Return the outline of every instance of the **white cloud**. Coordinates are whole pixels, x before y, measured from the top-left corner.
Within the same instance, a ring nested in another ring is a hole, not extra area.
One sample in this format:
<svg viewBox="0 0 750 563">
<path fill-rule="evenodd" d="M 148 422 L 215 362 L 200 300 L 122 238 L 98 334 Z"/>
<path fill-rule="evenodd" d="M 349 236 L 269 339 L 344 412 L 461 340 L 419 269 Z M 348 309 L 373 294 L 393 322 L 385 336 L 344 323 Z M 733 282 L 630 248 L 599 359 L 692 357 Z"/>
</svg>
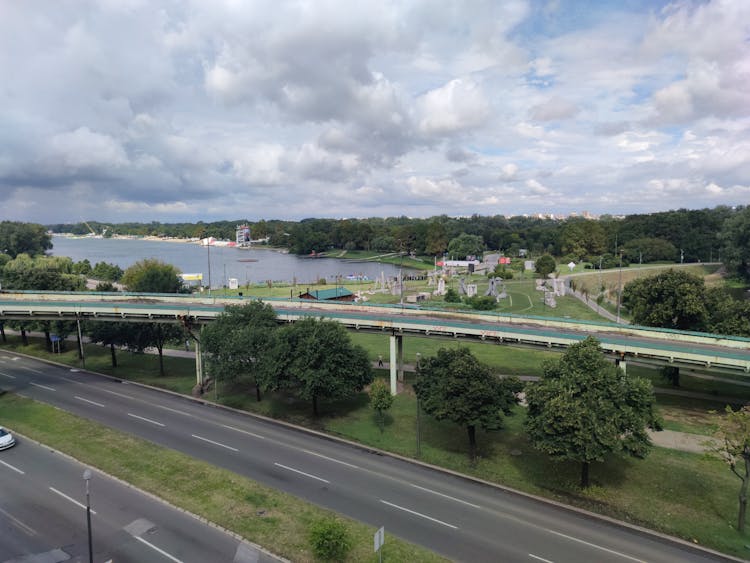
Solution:
<svg viewBox="0 0 750 563">
<path fill-rule="evenodd" d="M 471 80 L 458 78 L 451 81 L 439 88 L 432 90 L 418 100 L 419 123 L 421 131 L 428 135 L 440 135 L 449 134 L 476 127 L 484 123 L 489 111 L 489 104 L 480 86 Z"/>
<path fill-rule="evenodd" d="M 13 78 L 0 84 L 0 170 L 1 218 L 56 222 L 103 214 L 102 220 L 210 220 L 233 216 L 293 218 L 337 214 L 345 215 L 510 213 L 588 211 L 615 213 L 746 203 L 750 198 L 750 108 L 746 100 L 750 74 L 750 44 L 747 39 L 750 3 L 730 0 L 676 1 L 660 8 L 640 2 L 592 6 L 584 18 L 571 18 L 566 2 L 486 1 L 433 3 L 423 0 L 304 3 L 287 0 L 186 2 L 106 1 L 87 5 L 49 3 L 42 12 L 25 2 L 5 2 L 0 20 L 0 76 Z"/>
</svg>

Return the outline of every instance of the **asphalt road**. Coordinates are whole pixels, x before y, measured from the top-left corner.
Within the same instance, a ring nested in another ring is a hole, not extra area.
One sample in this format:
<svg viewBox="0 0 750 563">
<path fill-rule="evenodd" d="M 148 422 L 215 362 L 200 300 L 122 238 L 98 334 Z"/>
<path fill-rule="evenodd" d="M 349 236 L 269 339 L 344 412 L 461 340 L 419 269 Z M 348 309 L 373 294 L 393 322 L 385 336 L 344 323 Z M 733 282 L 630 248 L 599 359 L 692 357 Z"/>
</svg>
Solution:
<svg viewBox="0 0 750 563">
<path fill-rule="evenodd" d="M 30 441 L 19 438 L 17 445 L 0 453 L 0 562 L 55 563 L 66 561 L 88 561 L 88 540 L 85 504 L 85 483 L 82 477 L 85 466 Z M 276 560 L 247 544 L 153 498 L 93 470 L 90 485 L 92 531 L 94 561 L 188 563 L 222 562 L 245 563 L 268 562 Z"/>
<path fill-rule="evenodd" d="M 131 384 L 0 352 L 0 386 L 206 461 L 377 527 L 385 525 L 387 531 L 455 560 L 476 562 L 521 561 L 573 562 L 592 561 L 619 561 L 678 562 L 717 560 L 683 546 L 546 503 L 353 446 L 340 443 L 266 421 Z"/>
</svg>

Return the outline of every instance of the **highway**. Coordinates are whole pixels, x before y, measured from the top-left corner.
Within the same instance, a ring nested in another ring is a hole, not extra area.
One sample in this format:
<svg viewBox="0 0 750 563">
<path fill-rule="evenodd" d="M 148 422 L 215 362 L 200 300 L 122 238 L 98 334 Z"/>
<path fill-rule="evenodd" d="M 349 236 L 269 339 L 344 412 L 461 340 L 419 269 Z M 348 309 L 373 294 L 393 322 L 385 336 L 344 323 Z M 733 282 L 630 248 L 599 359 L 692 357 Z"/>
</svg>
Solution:
<svg viewBox="0 0 750 563">
<path fill-rule="evenodd" d="M 421 544 L 453 560 L 478 562 L 519 561 L 577 562 L 584 561 L 625 561 L 674 562 L 718 560 L 685 545 L 668 541 L 554 505 L 387 456 L 281 425 L 147 388 L 57 366 L 0 351 L 0 386 L 203 460 L 377 527 L 385 525 L 387 531 L 411 542 Z"/>
<path fill-rule="evenodd" d="M 19 436 L 17 446 L 0 453 L 0 562 L 55 563 L 66 561 L 88 561 L 88 541 L 85 504 L 85 485 L 82 477 L 85 466 Z M 93 469 L 90 484 L 92 517 L 92 535 L 95 561 L 187 563 L 224 562 L 243 563 L 270 562 L 276 560 L 246 543 L 203 523 L 192 517 L 98 472 Z"/>
</svg>

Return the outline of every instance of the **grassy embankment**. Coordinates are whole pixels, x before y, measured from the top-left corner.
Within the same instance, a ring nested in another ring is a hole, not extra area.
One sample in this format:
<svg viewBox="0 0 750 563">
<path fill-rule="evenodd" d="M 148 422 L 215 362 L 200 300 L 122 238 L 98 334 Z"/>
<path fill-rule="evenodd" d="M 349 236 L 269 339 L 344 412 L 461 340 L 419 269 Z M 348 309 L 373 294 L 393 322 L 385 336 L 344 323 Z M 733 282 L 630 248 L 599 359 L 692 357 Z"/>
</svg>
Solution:
<svg viewBox="0 0 750 563">
<path fill-rule="evenodd" d="M 105 427 L 45 405 L 9 394 L 0 397 L 0 404 L 4 424 L 25 435 L 68 454 L 85 463 L 100 469 L 239 534 L 245 538 L 293 561 L 314 561 L 307 539 L 311 523 L 332 513 L 304 501 L 231 472 L 157 445 Z M 346 526 L 355 546 L 348 561 L 378 561 L 372 550 L 373 528 L 345 518 L 339 518 Z M 396 561 L 411 561 L 434 562 L 444 560 L 423 548 L 415 546 L 389 535 L 385 547 L 386 557 Z M 77 436 L 86 436 L 86 440 L 78 440 Z"/>
<path fill-rule="evenodd" d="M 522 428 L 524 409 L 518 408 L 516 416 L 508 418 L 506 428 L 498 433 L 478 433 L 481 457 L 476 465 L 468 463 L 466 434 L 453 425 L 422 416 L 421 459 L 459 471 L 636 523 L 741 556 L 745 556 L 744 539 L 732 529 L 736 513 L 737 480 L 721 462 L 702 456 L 657 448 L 644 461 L 613 458 L 592 468 L 594 486 L 587 490 L 577 488 L 579 467 L 575 464 L 552 462 L 530 448 Z M 310 405 L 280 394 L 269 394 L 258 404 L 247 386 L 219 386 L 219 400 L 233 406 L 285 419 L 408 456 L 414 456 L 416 451 L 416 402 L 409 386 L 396 399 L 382 433 L 377 425 L 364 393 L 350 400 L 322 404 L 323 417 L 313 419 Z M 161 378 L 156 375 L 156 358 L 140 355 L 121 354 L 119 368 L 112 373 L 119 376 L 136 373 L 135 379 L 185 392 L 193 385 L 193 360 L 166 358 L 169 376 Z M 555 353 L 478 344 L 471 347 L 482 360 L 494 365 L 500 372 L 532 375 L 539 374 L 542 361 Z M 659 405 L 674 404 L 669 411 L 674 414 L 675 429 L 693 430 L 710 426 L 713 422 L 699 405 L 683 398 L 665 398 L 659 394 Z M 417 353 L 430 356 L 440 345 L 460 345 L 453 341 L 437 341 L 421 338 L 405 338 L 405 353 L 408 362 Z M 354 341 L 365 346 L 372 357 L 387 351 L 387 339 L 381 335 L 353 334 Z M 108 372 L 108 351 L 100 347 L 88 346 L 87 367 Z M 708 384 L 686 376 L 682 379 L 685 387 Z M 65 359 L 75 365 L 75 353 L 68 352 Z M 15 420 L 6 418 L 12 428 Z M 732 390 L 724 387 L 721 394 Z"/>
</svg>

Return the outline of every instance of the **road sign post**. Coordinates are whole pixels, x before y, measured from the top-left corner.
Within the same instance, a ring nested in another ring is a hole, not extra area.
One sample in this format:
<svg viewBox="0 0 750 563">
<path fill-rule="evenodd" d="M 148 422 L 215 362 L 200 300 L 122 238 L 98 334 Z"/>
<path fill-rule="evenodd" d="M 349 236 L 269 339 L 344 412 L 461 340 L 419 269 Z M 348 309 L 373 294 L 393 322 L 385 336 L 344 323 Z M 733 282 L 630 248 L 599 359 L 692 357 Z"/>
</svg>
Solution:
<svg viewBox="0 0 750 563">
<path fill-rule="evenodd" d="M 379 559 L 380 563 L 382 563 L 382 547 L 384 543 L 384 527 L 380 527 L 374 535 L 374 551 L 379 554 Z"/>
</svg>

